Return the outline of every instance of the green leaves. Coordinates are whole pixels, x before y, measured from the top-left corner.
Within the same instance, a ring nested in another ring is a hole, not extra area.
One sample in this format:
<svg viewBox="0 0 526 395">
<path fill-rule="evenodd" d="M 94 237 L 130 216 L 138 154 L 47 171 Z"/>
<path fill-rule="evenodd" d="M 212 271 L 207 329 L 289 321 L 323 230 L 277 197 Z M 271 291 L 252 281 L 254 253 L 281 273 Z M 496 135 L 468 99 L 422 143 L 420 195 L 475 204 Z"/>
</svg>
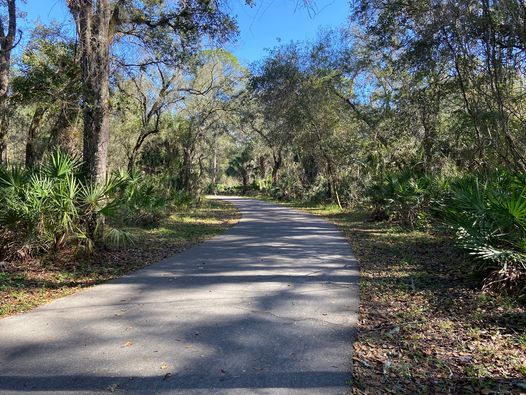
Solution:
<svg viewBox="0 0 526 395">
<path fill-rule="evenodd" d="M 440 199 L 443 193 L 444 186 L 440 185 L 439 180 L 435 180 L 427 176 L 409 170 L 403 172 L 387 174 L 384 179 L 374 185 L 369 190 L 369 195 L 377 211 L 383 211 L 386 217 L 392 220 L 401 221 L 402 224 L 414 227 L 418 225 L 422 225 L 425 220 L 425 213 L 430 207 L 433 202 Z"/>
<path fill-rule="evenodd" d="M 20 166 L 13 166 L 10 168 L 6 168 L 0 167 L 0 188 L 4 189 L 11 188 L 15 190 L 21 188 L 24 183 L 27 179 L 28 174 L 25 169 Z"/>
<path fill-rule="evenodd" d="M 114 228 L 110 228 L 107 232 L 104 233 L 104 241 L 108 244 L 112 246 L 120 248 L 121 247 L 135 243 L 134 240 L 130 233 L 123 230 L 118 229 Z"/>
<path fill-rule="evenodd" d="M 0 224 L 15 232 L 17 245 L 29 252 L 58 248 L 71 243 L 91 250 L 100 235 L 111 244 L 121 246 L 130 239 L 115 229 L 106 237 L 103 231 L 104 219 L 116 216 L 125 202 L 121 199 L 120 188 L 124 182 L 122 177 L 115 176 L 103 183 L 89 183 L 82 180 L 80 172 L 81 162 L 78 158 L 62 151 L 57 150 L 48 156 L 41 168 L 28 171 L 20 167 L 0 168 Z"/>
<path fill-rule="evenodd" d="M 44 164 L 41 170 L 42 174 L 43 174 L 51 178 L 64 178 L 68 176 L 76 176 L 79 169 L 81 165 L 81 160 L 77 157 L 60 150 L 56 150 L 50 154 L 47 160 Z"/>
<path fill-rule="evenodd" d="M 484 182 L 475 177 L 466 178 L 457 182 L 452 185 L 450 197 L 446 202 L 444 212 L 445 222 L 455 231 L 458 244 L 483 265 L 498 270 L 502 278 L 500 283 L 506 283 L 506 272 L 510 274 L 514 282 L 524 281 L 526 277 L 526 188 L 524 188 L 519 176 L 511 177 L 496 177 Z M 523 273 L 517 276 L 518 271 Z"/>
</svg>

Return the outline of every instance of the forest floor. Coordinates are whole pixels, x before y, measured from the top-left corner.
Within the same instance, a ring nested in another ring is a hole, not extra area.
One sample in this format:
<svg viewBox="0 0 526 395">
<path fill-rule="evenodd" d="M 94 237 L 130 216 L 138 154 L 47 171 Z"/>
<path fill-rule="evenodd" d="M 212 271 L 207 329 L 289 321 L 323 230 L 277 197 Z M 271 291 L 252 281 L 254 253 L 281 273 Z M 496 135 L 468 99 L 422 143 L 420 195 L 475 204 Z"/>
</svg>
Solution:
<svg viewBox="0 0 526 395">
<path fill-rule="evenodd" d="M 152 264 L 210 238 L 236 223 L 240 217 L 234 206 L 227 202 L 216 200 L 203 200 L 201 204 L 195 207 L 178 208 L 172 215 L 162 221 L 159 226 L 147 228 L 143 227 L 127 227 L 134 240 L 132 245 L 118 249 L 108 249 L 99 251 L 87 258 L 80 252 L 73 250 L 63 250 L 58 254 L 11 263 L 7 266 L 0 268 L 0 317 L 23 312 L 54 299 L 71 294 L 81 289 L 121 276 L 144 266 Z"/>
<path fill-rule="evenodd" d="M 359 332 L 354 346 L 353 365 L 353 392 L 357 394 L 384 393 L 526 393 L 526 306 L 518 304 L 513 298 L 486 294 L 480 291 L 480 281 L 469 274 L 469 263 L 447 236 L 431 231 L 408 231 L 387 222 L 370 222 L 364 213 L 343 211 L 334 206 L 312 206 L 297 203 L 289 205 L 321 216 L 334 223 L 345 233 L 361 266 L 361 283 Z"/>
</svg>

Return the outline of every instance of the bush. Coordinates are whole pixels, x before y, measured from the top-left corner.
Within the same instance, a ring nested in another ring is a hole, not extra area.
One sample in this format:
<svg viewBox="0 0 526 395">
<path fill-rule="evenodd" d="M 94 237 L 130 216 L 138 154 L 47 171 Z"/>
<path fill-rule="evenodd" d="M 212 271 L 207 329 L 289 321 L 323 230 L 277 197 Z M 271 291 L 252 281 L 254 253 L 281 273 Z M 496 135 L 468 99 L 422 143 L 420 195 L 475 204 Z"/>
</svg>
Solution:
<svg viewBox="0 0 526 395">
<path fill-rule="evenodd" d="M 162 187 L 162 184 L 158 183 L 156 179 L 145 179 L 137 173 L 132 173 L 122 172 L 117 176 L 122 182 L 119 189 L 119 195 L 120 204 L 118 217 L 121 223 L 126 224 L 133 224 L 147 226 L 152 226 L 157 225 L 166 214 L 168 207 L 169 198 Z"/>
<path fill-rule="evenodd" d="M 297 175 L 299 169 L 292 167 L 283 169 L 279 176 L 277 184 L 270 188 L 270 193 L 273 198 L 281 200 L 302 200 L 305 195 L 305 189 L 300 179 Z"/>
<path fill-rule="evenodd" d="M 468 252 L 488 275 L 485 280 L 484 287 L 488 289 L 497 289 L 513 292 L 524 293 L 526 285 L 526 177 L 522 175 L 498 174 L 488 180 L 484 181 L 476 177 L 467 177 L 452 184 L 449 197 L 445 202 L 443 211 L 445 222 L 454 230 L 458 244 Z"/>
<path fill-rule="evenodd" d="M 388 220 L 397 221 L 405 226 L 414 227 L 427 225 L 431 217 L 431 208 L 439 204 L 447 191 L 448 179 L 435 178 L 409 170 L 397 173 L 391 173 L 386 175 L 383 180 L 373 185 L 367 192 L 373 205 L 373 218 L 377 220 Z"/>
<path fill-rule="evenodd" d="M 108 242 L 121 244 L 128 239 L 126 234 L 117 230 L 107 233 L 103 232 L 104 220 L 114 214 L 120 203 L 115 193 L 121 182 L 119 178 L 113 177 L 104 183 L 88 183 L 83 180 L 79 172 L 81 162 L 76 158 L 60 151 L 50 154 L 39 169 L 29 171 L 20 167 L 0 168 L 0 224 L 4 229 L 1 236 L 6 247 L 3 252 L 4 255 L 11 255 L 16 252 L 20 257 L 52 249 L 57 250 L 71 243 L 92 250 L 94 242 L 110 234 Z"/>
<path fill-rule="evenodd" d="M 155 226 L 172 211 L 174 207 L 188 206 L 197 200 L 194 196 L 187 192 L 176 189 L 174 180 L 169 177 L 161 175 L 144 177 L 138 173 L 129 173 L 122 171 L 115 177 L 121 180 L 118 196 L 120 204 L 118 217 L 122 224 L 146 226 Z"/>
<path fill-rule="evenodd" d="M 155 176 L 143 177 L 136 173 L 130 174 L 124 171 L 114 174 L 104 183 L 92 183 L 85 181 L 80 171 L 82 161 L 59 150 L 48 156 L 40 168 L 29 170 L 16 166 L 0 169 L 0 234 L 2 259 L 15 256 L 22 257 L 62 248 L 70 244 L 91 251 L 96 243 L 105 243 L 109 245 L 122 246 L 132 241 L 128 233 L 120 229 L 124 225 L 133 225 L 152 226 L 157 225 L 174 207 L 192 204 L 195 199 L 187 193 L 176 190 L 174 181 L 164 176 Z"/>
</svg>

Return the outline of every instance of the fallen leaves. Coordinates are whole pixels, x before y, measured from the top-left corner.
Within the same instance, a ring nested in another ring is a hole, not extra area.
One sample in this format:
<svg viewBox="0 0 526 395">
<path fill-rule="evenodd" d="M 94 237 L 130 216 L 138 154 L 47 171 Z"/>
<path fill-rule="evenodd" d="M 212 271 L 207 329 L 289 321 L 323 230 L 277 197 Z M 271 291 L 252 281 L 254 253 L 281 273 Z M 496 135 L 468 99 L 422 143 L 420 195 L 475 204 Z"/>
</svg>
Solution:
<svg viewBox="0 0 526 395">
<path fill-rule="evenodd" d="M 525 381 L 526 373 L 521 373 L 521 367 L 526 365 L 526 308 L 510 299 L 483 294 L 475 281 L 465 276 L 463 258 L 443 235 L 417 231 L 406 232 L 391 224 L 366 222 L 360 213 L 335 212 L 321 208 L 313 212 L 334 222 L 345 232 L 360 263 L 361 270 L 359 332 L 354 344 L 353 365 L 353 390 L 354 394 L 400 393 L 520 393 L 526 390 Z"/>
<path fill-rule="evenodd" d="M 106 387 L 106 391 L 114 393 L 112 392 L 115 392 L 119 387 L 119 385 L 117 384 L 112 384 Z"/>
</svg>

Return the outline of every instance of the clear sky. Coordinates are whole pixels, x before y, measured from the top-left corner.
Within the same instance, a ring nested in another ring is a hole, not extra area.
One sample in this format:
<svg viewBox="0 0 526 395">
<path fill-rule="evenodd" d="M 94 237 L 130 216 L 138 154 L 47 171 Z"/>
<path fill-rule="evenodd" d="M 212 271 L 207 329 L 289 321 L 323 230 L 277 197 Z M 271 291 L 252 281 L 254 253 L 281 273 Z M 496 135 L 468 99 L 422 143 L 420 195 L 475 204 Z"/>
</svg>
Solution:
<svg viewBox="0 0 526 395">
<path fill-rule="evenodd" d="M 317 0 L 315 6 L 310 10 L 297 6 L 297 0 L 256 0 L 256 5 L 252 7 L 246 6 L 243 0 L 230 0 L 230 14 L 234 15 L 238 21 L 240 32 L 237 42 L 229 45 L 229 49 L 239 58 L 242 63 L 247 64 L 262 58 L 265 54 L 265 49 L 274 47 L 280 42 L 285 43 L 292 41 L 303 41 L 316 38 L 318 31 L 322 28 L 341 26 L 345 23 L 349 14 L 349 0 Z M 27 13 L 26 20 L 20 22 L 21 27 L 34 25 L 35 21 L 47 23 L 53 20 L 70 23 L 70 17 L 64 0 L 27 0 L 25 5 L 21 1 L 19 7 Z"/>
</svg>

